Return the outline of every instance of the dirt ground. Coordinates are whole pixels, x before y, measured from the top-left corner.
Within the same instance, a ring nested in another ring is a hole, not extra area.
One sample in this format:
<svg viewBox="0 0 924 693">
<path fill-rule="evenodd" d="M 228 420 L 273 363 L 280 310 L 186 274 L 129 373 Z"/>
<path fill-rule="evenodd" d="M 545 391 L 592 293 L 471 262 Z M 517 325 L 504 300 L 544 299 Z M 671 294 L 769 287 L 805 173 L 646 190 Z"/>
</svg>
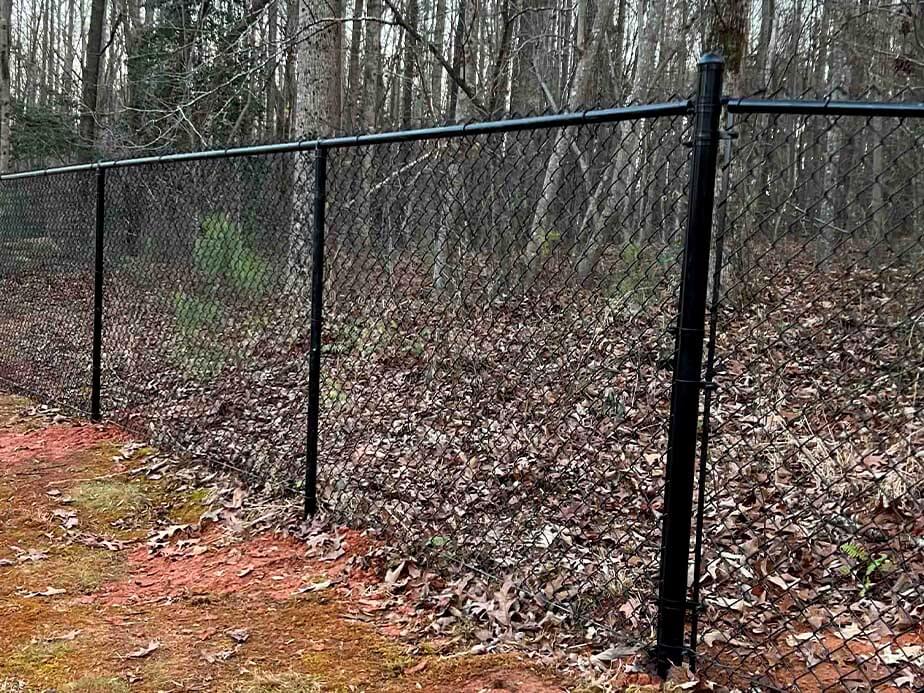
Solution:
<svg viewBox="0 0 924 693">
<path fill-rule="evenodd" d="M 365 540 L 360 534 L 335 530 L 332 536 L 314 539 L 325 551 L 308 551 L 306 542 L 276 533 L 249 531 L 202 488 L 168 486 L 169 474 L 159 473 L 154 450 L 134 443 L 119 430 L 36 410 L 23 397 L 0 397 L 0 691 L 232 691 L 240 693 L 338 691 L 559 691 L 579 688 L 560 673 L 515 654 L 475 654 L 463 639 L 406 639 L 374 614 L 390 607 L 376 597 L 375 577 L 348 559 Z"/>
</svg>

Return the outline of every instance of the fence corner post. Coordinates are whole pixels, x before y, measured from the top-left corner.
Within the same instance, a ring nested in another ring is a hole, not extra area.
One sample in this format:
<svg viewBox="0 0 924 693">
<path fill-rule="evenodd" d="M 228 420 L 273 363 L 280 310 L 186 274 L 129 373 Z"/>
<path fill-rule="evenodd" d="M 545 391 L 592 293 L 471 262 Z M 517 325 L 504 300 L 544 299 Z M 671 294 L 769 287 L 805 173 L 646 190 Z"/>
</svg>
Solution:
<svg viewBox="0 0 924 693">
<path fill-rule="evenodd" d="M 320 146 L 315 149 L 315 194 L 312 231 L 312 255 L 310 341 L 308 397 L 307 444 L 305 479 L 304 511 L 305 517 L 314 516 L 317 511 L 317 470 L 319 423 L 321 361 L 322 342 L 321 337 L 323 310 L 324 264 L 324 234 L 326 203 L 327 147 Z"/>
<path fill-rule="evenodd" d="M 94 296 L 93 321 L 91 388 L 91 420 L 96 422 L 101 420 L 101 359 L 103 316 L 104 247 L 105 207 L 105 168 L 99 166 L 96 170 L 95 248 L 94 273 Z"/>
<path fill-rule="evenodd" d="M 693 506 L 693 495 L 700 399 L 703 385 L 702 370 L 709 261 L 719 142 L 719 127 L 724 60 L 715 54 L 705 53 L 698 62 L 698 85 L 694 108 L 694 128 L 688 199 L 688 212 L 684 246 L 671 398 L 660 559 L 656 656 L 660 675 L 664 676 L 672 665 L 680 665 L 683 659 L 687 610 L 687 586 Z"/>
</svg>

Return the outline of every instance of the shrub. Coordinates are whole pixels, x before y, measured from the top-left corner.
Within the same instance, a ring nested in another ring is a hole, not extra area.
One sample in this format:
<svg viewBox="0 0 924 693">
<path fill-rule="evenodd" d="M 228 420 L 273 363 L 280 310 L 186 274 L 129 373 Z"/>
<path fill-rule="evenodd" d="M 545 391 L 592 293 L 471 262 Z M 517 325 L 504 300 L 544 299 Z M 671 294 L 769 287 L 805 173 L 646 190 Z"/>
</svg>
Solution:
<svg viewBox="0 0 924 693">
<path fill-rule="evenodd" d="M 268 276 L 268 263 L 251 248 L 239 226 L 226 215 L 219 213 L 206 216 L 202 221 L 200 233 L 194 244 L 193 257 L 196 268 L 208 279 L 247 293 L 256 293 L 264 289 Z"/>
<path fill-rule="evenodd" d="M 216 326 L 222 320 L 222 310 L 220 305 L 213 301 L 201 299 L 179 291 L 174 294 L 174 311 L 175 319 L 181 333 L 187 336 L 193 336 L 203 331 Z"/>
</svg>

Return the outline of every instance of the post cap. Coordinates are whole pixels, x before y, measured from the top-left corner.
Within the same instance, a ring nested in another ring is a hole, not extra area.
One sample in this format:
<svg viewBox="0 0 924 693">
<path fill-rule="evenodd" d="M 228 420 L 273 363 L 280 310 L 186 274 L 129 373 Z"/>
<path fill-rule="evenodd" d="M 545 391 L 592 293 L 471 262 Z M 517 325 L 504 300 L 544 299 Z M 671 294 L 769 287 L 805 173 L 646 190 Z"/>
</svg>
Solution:
<svg viewBox="0 0 924 693">
<path fill-rule="evenodd" d="M 711 52 L 707 52 L 702 54 L 698 61 L 698 66 L 715 65 L 724 65 L 724 59 L 718 54 Z"/>
</svg>

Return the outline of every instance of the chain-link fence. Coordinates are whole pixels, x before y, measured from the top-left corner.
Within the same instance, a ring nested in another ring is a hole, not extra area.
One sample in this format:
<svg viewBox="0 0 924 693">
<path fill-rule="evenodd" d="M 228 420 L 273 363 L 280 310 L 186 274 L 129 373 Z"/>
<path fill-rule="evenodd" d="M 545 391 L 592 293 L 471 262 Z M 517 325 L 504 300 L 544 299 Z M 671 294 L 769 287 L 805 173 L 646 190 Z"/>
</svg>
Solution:
<svg viewBox="0 0 924 693">
<path fill-rule="evenodd" d="M 704 523 L 702 648 L 706 676 L 771 690 L 907 690 L 921 685 L 924 556 L 921 531 L 924 449 L 920 387 L 924 363 L 924 122 L 885 107 L 841 116 L 801 113 L 796 103 L 789 112 L 768 113 L 750 109 L 732 118 L 737 140 L 723 170 L 724 204 L 717 221 L 724 244 L 722 285 L 717 297 L 715 379 L 720 386 L 712 402 Z"/>
<path fill-rule="evenodd" d="M 731 99 L 724 110 L 738 121 L 719 128 L 721 63 L 706 59 L 695 99 L 572 114 L 101 164 L 5 176 L 0 187 L 0 280 L 3 285 L 0 376 L 6 383 L 118 422 L 192 455 L 242 471 L 253 483 L 305 493 L 307 503 L 349 523 L 377 529 L 401 550 L 514 586 L 538 624 L 546 613 L 635 646 L 658 642 L 657 658 L 676 663 L 696 652 L 701 675 L 735 688 L 812 690 L 920 685 L 922 673 L 921 421 L 918 388 L 924 364 L 922 309 L 924 106 Z"/>
</svg>

